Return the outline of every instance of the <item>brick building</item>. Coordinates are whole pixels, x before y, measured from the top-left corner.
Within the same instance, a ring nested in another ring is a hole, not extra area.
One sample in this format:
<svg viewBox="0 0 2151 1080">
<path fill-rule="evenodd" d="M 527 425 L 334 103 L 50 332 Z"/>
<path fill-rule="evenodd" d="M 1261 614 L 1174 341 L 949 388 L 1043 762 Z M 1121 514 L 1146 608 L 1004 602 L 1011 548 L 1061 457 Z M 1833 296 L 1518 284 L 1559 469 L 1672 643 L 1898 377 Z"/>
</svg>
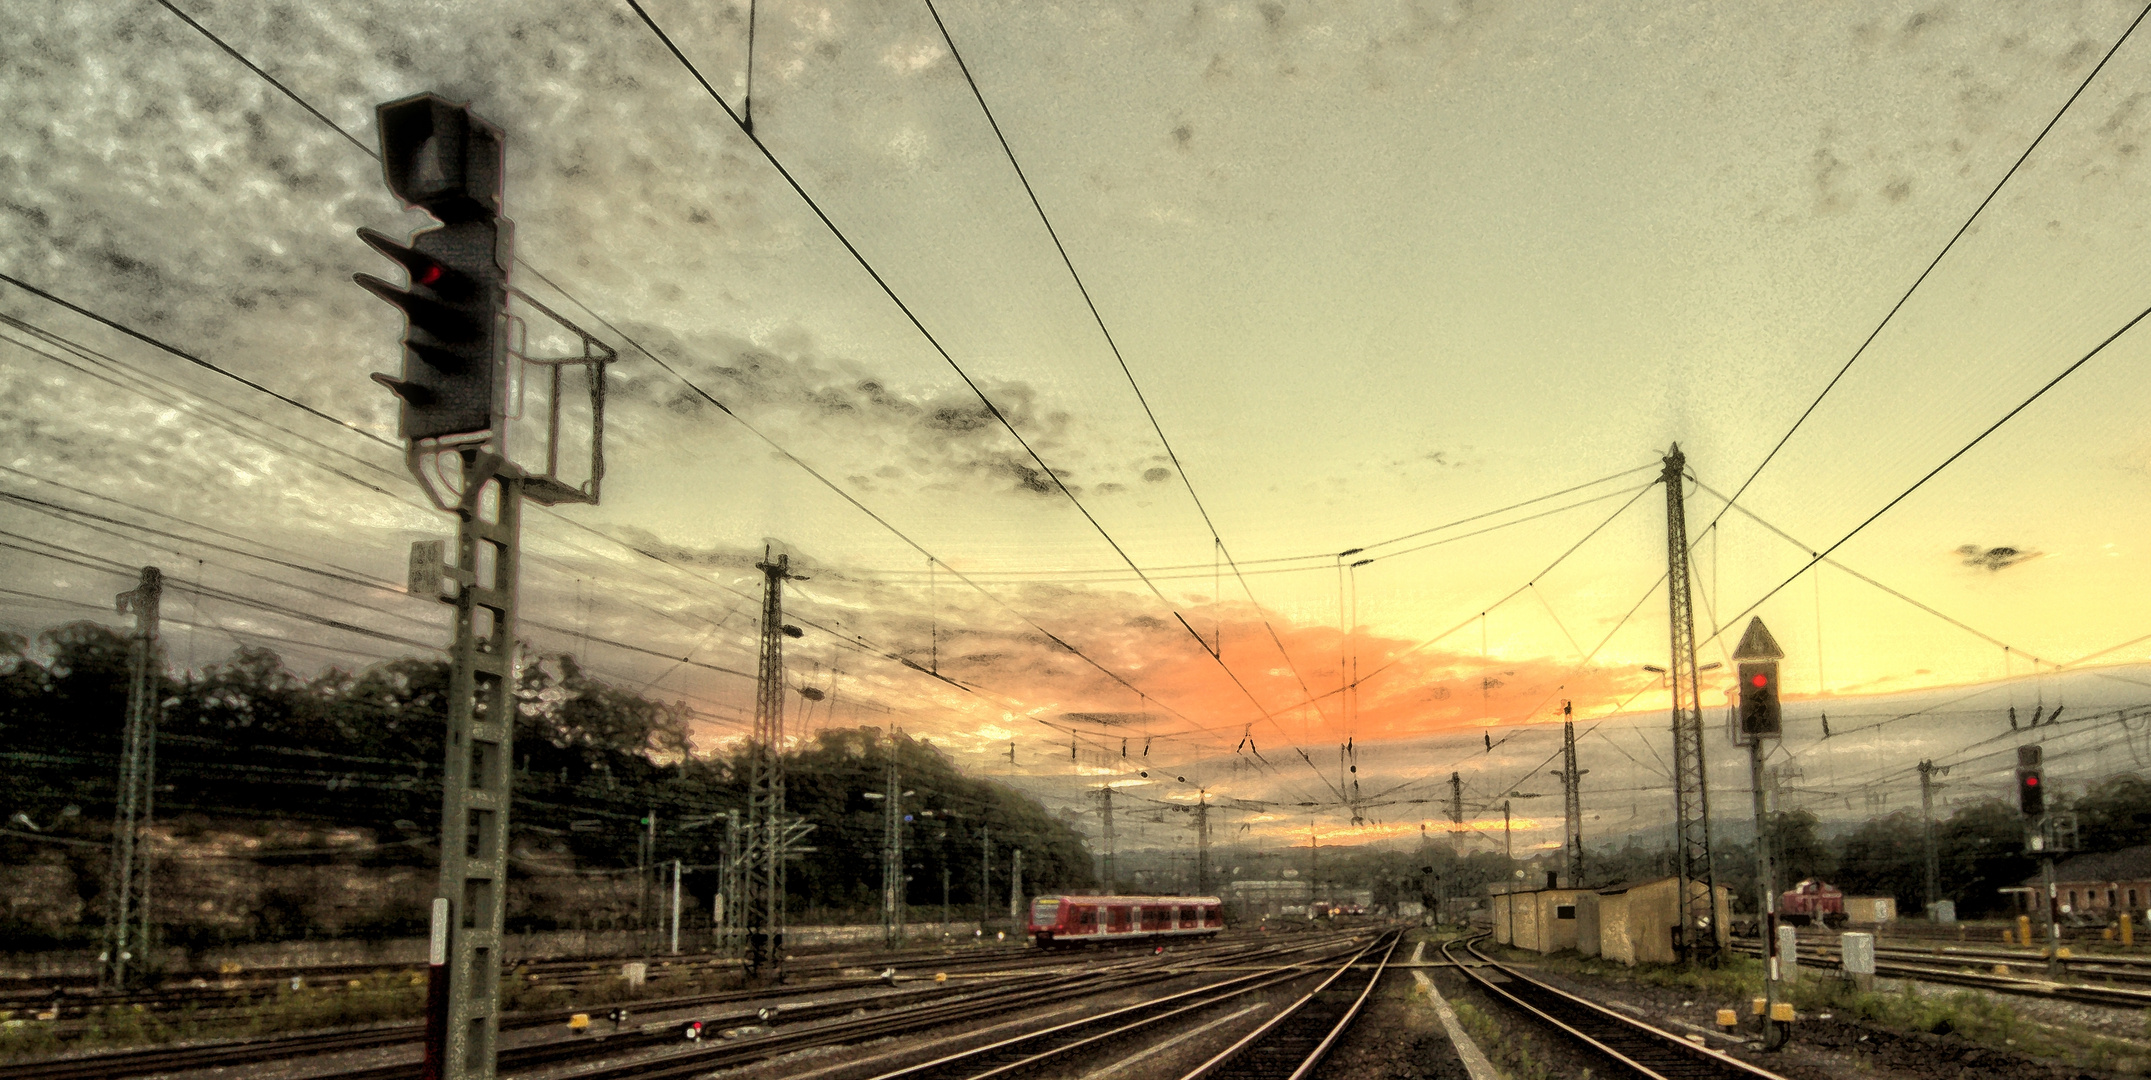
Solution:
<svg viewBox="0 0 2151 1080">
<path fill-rule="evenodd" d="M 2151 844 L 2109 852 L 2081 853 L 2056 862 L 2057 898 L 2062 916 L 2109 922 L 2115 921 L 2126 911 L 2141 923 L 2151 902 Z M 2022 882 L 2032 890 L 2027 895 L 2030 905 L 2028 913 L 2042 918 L 2045 914 L 2045 883 L 2043 875 L 2035 875 Z"/>
</svg>

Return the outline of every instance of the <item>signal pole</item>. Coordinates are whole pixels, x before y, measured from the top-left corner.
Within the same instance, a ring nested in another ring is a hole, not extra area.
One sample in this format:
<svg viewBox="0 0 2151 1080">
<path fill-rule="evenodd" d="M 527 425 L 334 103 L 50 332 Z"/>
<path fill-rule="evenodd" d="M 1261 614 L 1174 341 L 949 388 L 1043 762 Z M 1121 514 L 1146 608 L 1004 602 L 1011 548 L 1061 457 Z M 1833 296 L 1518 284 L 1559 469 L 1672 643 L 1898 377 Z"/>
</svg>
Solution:
<svg viewBox="0 0 2151 1080">
<path fill-rule="evenodd" d="M 438 540 L 414 544 L 410 564 L 410 591 L 450 603 L 454 609 L 443 767 L 439 875 L 434 903 L 422 1080 L 491 1080 L 496 1074 L 500 965 L 508 854 L 521 508 L 526 497 L 541 503 L 597 502 L 601 480 L 605 367 L 615 350 L 526 296 L 521 299 L 581 341 L 581 357 L 543 358 L 526 355 L 509 331 L 513 226 L 501 216 L 505 159 L 503 132 L 465 107 L 427 93 L 377 107 L 384 180 L 404 206 L 424 209 L 441 224 L 411 236 L 408 246 L 374 230 L 359 229 L 361 240 L 405 269 L 405 286 L 360 273 L 354 281 L 404 314 L 401 374 L 372 376 L 400 399 L 399 430 L 406 443 L 406 465 L 436 506 L 459 519 L 453 563 L 444 563 Z M 513 363 L 550 368 L 543 452 L 546 470 L 536 474 L 509 460 L 507 387 Z M 584 366 L 590 394 L 589 476 L 578 486 L 559 479 L 563 368 Z"/>
<path fill-rule="evenodd" d="M 1919 766 L 1920 775 L 1925 873 L 1925 906 L 1930 920 L 1934 918 L 1935 907 L 1940 899 L 1938 846 L 1935 838 L 1932 804 L 1933 775 L 1938 772 L 1947 773 L 1947 767 L 1938 768 L 1929 760 L 1922 760 Z"/>
<path fill-rule="evenodd" d="M 981 889 L 979 899 L 982 923 L 991 917 L 991 852 L 990 827 L 982 824 L 981 831 L 982 854 L 981 867 Z"/>
<path fill-rule="evenodd" d="M 781 979 L 784 950 L 787 830 L 785 821 L 784 730 L 784 675 L 782 639 L 800 634 L 782 621 L 782 590 L 785 579 L 804 580 L 788 571 L 788 554 L 776 554 L 773 562 L 766 547 L 764 559 L 755 566 L 765 574 L 757 700 L 753 731 L 749 740 L 750 778 L 747 834 L 750 847 L 745 876 L 744 930 L 746 971 L 753 976 L 772 968 Z"/>
<path fill-rule="evenodd" d="M 2027 849 L 2040 857 L 2046 892 L 2046 909 L 2048 930 L 2047 973 L 2052 980 L 2060 978 L 2058 906 L 2058 894 L 2053 857 L 2055 845 L 2047 812 L 2043 779 L 2043 744 L 2030 744 L 2017 747 L 2018 761 L 2016 771 L 2020 810 L 2027 824 Z"/>
<path fill-rule="evenodd" d="M 1676 876 L 1683 913 L 1679 951 L 1685 959 L 1715 966 L 1719 955 L 1715 908 L 1715 887 L 1695 640 L 1688 543 L 1684 507 L 1685 456 L 1676 443 L 1665 458 L 1661 481 L 1666 488 L 1667 510 L 1669 618 L 1671 629 L 1670 684 L 1674 759 Z"/>
<path fill-rule="evenodd" d="M 1739 739 L 1749 751 L 1756 844 L 1755 852 L 1759 893 L 1759 924 L 1765 961 L 1765 1012 L 1761 1022 L 1766 1049 L 1782 1047 L 1790 1032 L 1775 1015 L 1781 995 L 1777 902 L 1767 803 L 1764 761 L 1767 751 L 1764 741 L 1782 737 L 1782 722 L 1778 692 L 1779 662 L 1785 656 L 1759 617 L 1752 620 L 1733 654 L 1739 677 Z"/>
<path fill-rule="evenodd" d="M 130 647 L 130 680 L 127 709 L 122 730 L 121 764 L 116 801 L 107 916 L 100 983 L 104 989 L 125 989 L 129 964 L 139 949 L 146 964 L 151 943 L 150 868 L 145 833 L 153 815 L 155 741 L 160 697 L 161 666 L 157 654 L 162 586 L 160 569 L 151 565 L 142 568 L 138 587 L 115 597 L 115 611 L 136 616 Z"/>
</svg>

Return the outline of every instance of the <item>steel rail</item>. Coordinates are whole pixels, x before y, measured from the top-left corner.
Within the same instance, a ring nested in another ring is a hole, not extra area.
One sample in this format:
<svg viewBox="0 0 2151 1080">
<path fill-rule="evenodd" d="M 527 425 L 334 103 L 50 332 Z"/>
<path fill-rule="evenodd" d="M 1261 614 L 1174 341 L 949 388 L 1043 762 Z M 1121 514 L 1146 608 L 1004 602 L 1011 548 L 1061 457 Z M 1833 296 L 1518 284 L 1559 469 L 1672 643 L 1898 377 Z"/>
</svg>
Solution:
<svg viewBox="0 0 2151 1080">
<path fill-rule="evenodd" d="M 1445 943 L 1441 951 L 1450 962 L 1487 992 L 1505 1000 L 1630 1071 L 1633 1075 L 1651 1080 L 1785 1080 L 1780 1076 L 1659 1028 L 1609 1010 L 1593 1002 L 1532 979 L 1478 951 L 1477 943 L 1489 935 Z M 1498 983 L 1486 976 L 1481 968 L 1464 964 L 1452 950 L 1462 943 L 1484 966 L 1500 972 L 1507 981 Z M 1625 1045 L 1618 1048 L 1608 1040 L 1618 1040 Z"/>
<path fill-rule="evenodd" d="M 1915 964 L 1878 958 L 1875 963 L 1877 977 L 1898 978 L 1961 986 L 2017 996 L 2033 997 L 2112 1007 L 2151 1008 L 2151 991 L 2113 986 L 2064 983 L 1971 971 L 1931 964 Z M 1828 968 L 1841 967 L 1841 959 L 1825 953 L 1817 952 L 1800 956 L 1800 964 Z M 1745 944 L 1735 947 L 1751 955 L 1754 947 Z"/>
<path fill-rule="evenodd" d="M 1404 934 L 1394 929 L 1323 980 L 1321 984 L 1245 1036 L 1183 1076 L 1180 1080 L 1202 1080 L 1230 1068 L 1236 1075 L 1261 1076 L 1278 1070 L 1264 1067 L 1294 1062 L 1295 1066 L 1286 1076 L 1288 1080 L 1302 1080 L 1318 1065 L 1361 1011 L 1363 1004 L 1380 979 Z M 1386 939 L 1387 945 L 1380 960 L 1374 964 L 1366 984 L 1339 1018 L 1324 1025 L 1320 1010 L 1310 1010 L 1306 1007 Z M 1310 1051 L 1281 1063 L 1263 1058 L 1260 1051 L 1267 1046 L 1283 1049 L 1304 1038 L 1298 1030 L 1310 1019 L 1323 1034 Z"/>
<path fill-rule="evenodd" d="M 340 1053 L 415 1043 L 421 1032 L 417 1023 L 399 1023 L 353 1031 L 306 1032 L 175 1046 L 148 1047 L 0 1064 L 0 1080 L 101 1080 Z M 768 990 L 734 990 L 529 1011 L 503 1016 L 503 1028 L 523 1029 L 564 1025 L 572 1013 L 598 1014 L 613 1004 L 633 1007 L 637 1012 L 658 1012 L 745 1001 L 769 1001 Z M 922 951 L 887 958 L 893 966 L 949 968 L 988 964 L 1011 965 L 976 974 L 997 979 L 1020 979 L 1086 963 L 1074 956 L 996 949 L 989 955 L 935 957 Z M 978 991 L 978 987 L 953 984 L 872 997 L 842 999 L 842 1012 L 903 998 L 902 1008 L 928 999 Z M 670 1043 L 681 1023 L 663 1022 L 661 1034 L 644 1031 L 541 1045 L 578 1048 L 576 1054 L 607 1043 L 617 1049 L 625 1040 L 646 1044 Z M 822 976 L 788 997 L 795 997 L 872 984 L 873 976 L 834 977 Z M 1201 943 L 1204 952 L 1230 955 L 1271 946 L 1243 940 Z M 778 1006 L 788 1020 L 811 1019 L 816 1005 L 803 1008 Z M 709 1018 L 721 1023 L 748 1023 L 758 1018 L 755 1012 Z M 1122 962 L 1144 961 L 1152 954 L 1142 953 Z M 1117 952 L 1093 954 L 1100 959 L 1113 958 Z"/>
<path fill-rule="evenodd" d="M 1174 1018 L 1212 1008 L 1238 997 L 1307 977 L 1309 964 L 1296 963 L 1269 970 L 1235 977 L 1149 1001 L 1141 1002 L 880 1074 L 870 1080 L 916 1080 L 961 1071 L 967 1080 L 988 1080 L 1033 1068 L 1046 1062 L 1119 1039 Z M 1341 971 L 1358 962 L 1375 944 L 1354 951 Z M 1313 950 L 1309 945 L 1281 950 L 1281 955 Z"/>
<path fill-rule="evenodd" d="M 1133 960 L 1103 970 L 1046 980 L 920 1007 L 892 1009 L 880 1015 L 849 1017 L 792 1031 L 773 1032 L 710 1046 L 565 1074 L 559 1080 L 685 1080 L 807 1049 L 909 1034 L 950 1024 L 1036 1008 L 1047 994 L 1083 996 L 1128 989 L 1185 976 L 1188 972 L 1180 965 L 1145 965 Z M 557 1044 L 527 1048 L 528 1056 L 501 1055 L 502 1070 L 532 1068 L 598 1052 L 588 1044 Z M 1334 945 L 1334 941 L 1257 946 L 1252 954 L 1308 952 Z M 379 1070 L 315 1078 L 319 1080 L 401 1080 L 403 1072 Z M 659 1038 L 676 1043 L 675 1023 Z"/>
</svg>

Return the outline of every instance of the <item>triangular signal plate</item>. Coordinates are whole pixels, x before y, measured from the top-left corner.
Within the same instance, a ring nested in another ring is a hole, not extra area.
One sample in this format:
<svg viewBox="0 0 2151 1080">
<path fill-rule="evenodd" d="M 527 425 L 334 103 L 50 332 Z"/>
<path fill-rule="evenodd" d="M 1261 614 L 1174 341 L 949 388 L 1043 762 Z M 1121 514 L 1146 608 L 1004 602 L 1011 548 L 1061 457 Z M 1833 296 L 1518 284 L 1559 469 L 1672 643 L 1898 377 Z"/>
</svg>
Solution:
<svg viewBox="0 0 2151 1080">
<path fill-rule="evenodd" d="M 1733 654 L 1733 659 L 1737 661 L 1752 660 L 1782 660 L 1785 655 L 1760 618 L 1752 619 Z"/>
</svg>

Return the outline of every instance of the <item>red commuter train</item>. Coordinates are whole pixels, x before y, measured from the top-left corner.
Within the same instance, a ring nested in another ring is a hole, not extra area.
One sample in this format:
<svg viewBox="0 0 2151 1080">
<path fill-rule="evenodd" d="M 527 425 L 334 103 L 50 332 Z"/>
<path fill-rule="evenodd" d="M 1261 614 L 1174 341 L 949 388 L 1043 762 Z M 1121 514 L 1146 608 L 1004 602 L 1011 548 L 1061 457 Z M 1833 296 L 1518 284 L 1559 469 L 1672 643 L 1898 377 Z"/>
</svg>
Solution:
<svg viewBox="0 0 2151 1080">
<path fill-rule="evenodd" d="M 1036 897 L 1031 906 L 1028 931 L 1039 946 L 1047 948 L 1089 943 L 1214 936 L 1224 928 L 1223 904 L 1218 897 L 1162 896 L 1062 896 Z"/>
</svg>

